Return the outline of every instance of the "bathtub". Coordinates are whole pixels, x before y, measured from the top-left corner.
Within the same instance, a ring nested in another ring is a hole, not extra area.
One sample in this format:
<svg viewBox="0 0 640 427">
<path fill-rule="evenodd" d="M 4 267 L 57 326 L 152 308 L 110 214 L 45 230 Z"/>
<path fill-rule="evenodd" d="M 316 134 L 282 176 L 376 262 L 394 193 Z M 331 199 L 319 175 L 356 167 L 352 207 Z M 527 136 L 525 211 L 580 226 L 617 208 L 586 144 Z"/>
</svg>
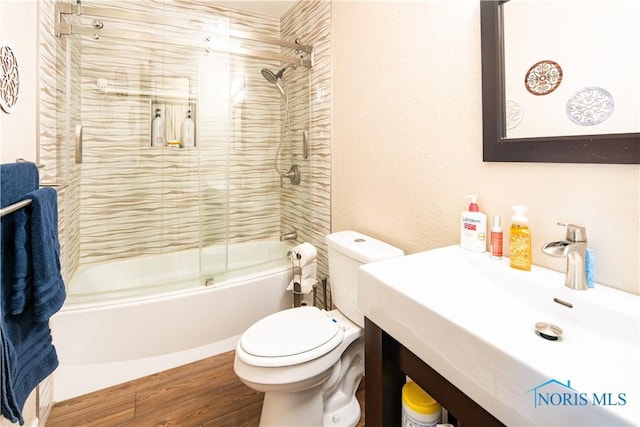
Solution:
<svg viewBox="0 0 640 427">
<path fill-rule="evenodd" d="M 285 290 L 291 278 L 291 265 L 286 255 L 291 246 L 280 242 L 253 242 L 229 246 L 229 252 L 213 247 L 203 251 L 202 263 L 207 270 L 206 262 L 223 259 L 230 268 L 229 273 L 214 278 L 215 284 L 205 287 L 198 267 L 198 251 L 188 251 L 85 266 L 78 270 L 68 285 L 68 298 L 63 307 L 52 319 L 52 335 L 60 363 L 54 375 L 54 401 L 57 402 L 225 352 L 234 349 L 240 335 L 252 324 L 263 317 L 292 305 L 292 296 Z M 150 281 L 133 280 L 138 291 L 120 293 L 120 297 L 110 297 L 90 302 L 87 295 L 105 293 L 108 285 L 126 290 L 125 282 L 132 280 L 132 272 L 145 275 L 146 280 L 154 276 L 171 277 L 173 284 L 163 284 L 161 294 L 150 294 Z M 261 260 L 261 266 L 245 264 L 247 259 Z"/>
</svg>

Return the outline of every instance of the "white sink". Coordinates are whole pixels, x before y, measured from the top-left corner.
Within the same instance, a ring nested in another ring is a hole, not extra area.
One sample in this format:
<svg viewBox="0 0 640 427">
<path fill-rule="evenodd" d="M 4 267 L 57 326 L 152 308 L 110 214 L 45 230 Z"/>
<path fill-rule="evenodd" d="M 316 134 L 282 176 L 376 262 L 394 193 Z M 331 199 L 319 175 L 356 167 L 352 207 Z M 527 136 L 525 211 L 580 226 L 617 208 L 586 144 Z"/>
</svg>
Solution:
<svg viewBox="0 0 640 427">
<path fill-rule="evenodd" d="M 489 255 L 466 251 L 457 245 L 361 266 L 359 281 L 359 305 L 365 315 L 506 425 L 559 426 L 593 426 L 640 425 L 640 297 L 600 285 L 586 291 L 571 290 L 564 286 L 565 274 L 534 266 L 530 273 L 511 269 L 506 258 L 501 261 L 491 260 Z M 556 325 L 564 331 L 558 340 L 552 341 L 539 336 L 534 329 L 537 321 Z"/>
</svg>

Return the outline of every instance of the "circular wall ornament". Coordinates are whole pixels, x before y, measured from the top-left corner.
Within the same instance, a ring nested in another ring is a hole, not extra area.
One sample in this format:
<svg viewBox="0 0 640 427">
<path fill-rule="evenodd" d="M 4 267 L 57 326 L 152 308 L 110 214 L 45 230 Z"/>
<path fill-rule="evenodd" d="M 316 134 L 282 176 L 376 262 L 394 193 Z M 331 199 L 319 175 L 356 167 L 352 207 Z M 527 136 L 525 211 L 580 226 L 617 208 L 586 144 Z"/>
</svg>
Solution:
<svg viewBox="0 0 640 427">
<path fill-rule="evenodd" d="M 548 95 L 558 88 L 562 80 L 563 72 L 559 64 L 551 60 L 544 60 L 538 62 L 531 67 L 526 74 L 525 79 L 525 87 L 531 94 L 539 96 L 544 95 Z"/>
<path fill-rule="evenodd" d="M 522 119 L 523 115 L 523 110 L 521 105 L 518 101 L 514 100 L 506 100 L 506 109 L 505 113 L 506 117 L 506 129 L 509 130 L 515 128 L 519 124 Z"/>
<path fill-rule="evenodd" d="M 612 113 L 614 108 L 614 100 L 611 94 L 605 89 L 598 87 L 585 87 L 576 92 L 567 102 L 566 107 L 566 113 L 570 120 L 575 123 L 582 126 L 591 126 L 599 124 L 607 120 Z"/>
<path fill-rule="evenodd" d="M 19 76 L 17 60 L 11 48 L 4 42 L 0 41 L 0 106 L 6 113 L 10 113 L 13 111 L 18 98 L 19 86 Z"/>
</svg>

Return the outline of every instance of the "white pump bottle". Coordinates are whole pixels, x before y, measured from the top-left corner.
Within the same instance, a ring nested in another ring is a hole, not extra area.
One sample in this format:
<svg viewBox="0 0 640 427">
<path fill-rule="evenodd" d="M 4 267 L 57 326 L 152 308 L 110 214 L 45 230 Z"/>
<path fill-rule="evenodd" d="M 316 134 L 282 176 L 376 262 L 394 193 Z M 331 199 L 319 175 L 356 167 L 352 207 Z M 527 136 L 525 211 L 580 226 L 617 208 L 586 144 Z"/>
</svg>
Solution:
<svg viewBox="0 0 640 427">
<path fill-rule="evenodd" d="M 485 214 L 479 211 L 479 208 L 476 202 L 477 200 L 477 195 L 468 195 L 464 198 L 472 199 L 467 212 L 462 212 L 461 217 L 460 242 L 460 246 L 465 249 L 471 250 L 477 252 L 486 252 L 487 218 Z"/>
</svg>

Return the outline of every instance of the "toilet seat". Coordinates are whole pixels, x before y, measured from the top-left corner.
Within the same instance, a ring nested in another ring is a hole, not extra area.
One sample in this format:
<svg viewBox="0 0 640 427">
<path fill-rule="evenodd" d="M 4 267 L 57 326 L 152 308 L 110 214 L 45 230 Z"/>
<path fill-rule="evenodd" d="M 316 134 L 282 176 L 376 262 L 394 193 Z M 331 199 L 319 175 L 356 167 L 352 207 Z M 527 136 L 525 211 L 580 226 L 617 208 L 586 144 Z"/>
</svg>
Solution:
<svg viewBox="0 0 640 427">
<path fill-rule="evenodd" d="M 238 342 L 238 357 L 245 362 L 254 366 L 272 367 L 281 366 L 288 366 L 303 363 L 325 355 L 339 345 L 343 339 L 343 332 L 339 327 L 336 320 L 328 317 L 326 313 L 315 307 L 299 307 L 281 311 L 268 316 L 257 322 L 247 329 Z"/>
</svg>

